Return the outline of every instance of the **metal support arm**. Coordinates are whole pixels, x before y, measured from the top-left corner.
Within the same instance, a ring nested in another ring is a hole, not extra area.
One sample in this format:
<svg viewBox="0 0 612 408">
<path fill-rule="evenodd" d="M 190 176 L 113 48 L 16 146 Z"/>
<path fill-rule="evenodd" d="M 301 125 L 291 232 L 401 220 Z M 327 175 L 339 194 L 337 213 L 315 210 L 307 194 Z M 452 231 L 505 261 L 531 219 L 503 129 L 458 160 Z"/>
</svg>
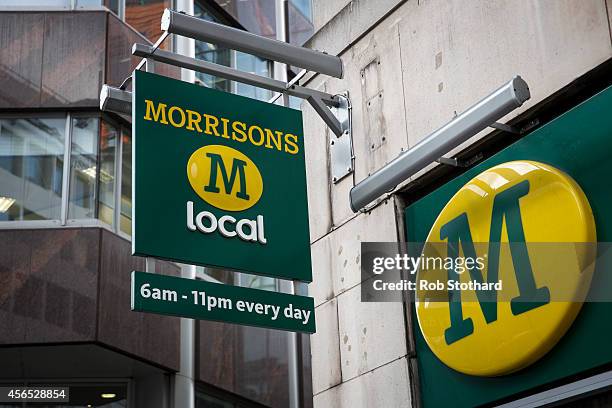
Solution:
<svg viewBox="0 0 612 408">
<path fill-rule="evenodd" d="M 339 78 L 343 77 L 343 67 L 342 60 L 338 57 L 310 49 L 293 45 L 280 41 L 263 37 L 241 30 L 201 19 L 171 10 L 167 8 L 163 14 L 161 22 L 161 29 L 168 32 L 223 46 L 232 49 L 256 55 L 271 60 L 280 62 Z"/>
<path fill-rule="evenodd" d="M 165 32 L 155 45 L 134 44 L 132 54 L 143 58 L 136 68 L 141 68 L 146 60 L 156 61 L 247 84 L 307 100 L 338 138 L 347 130 L 329 107 L 340 108 L 341 102 L 340 97 L 298 85 L 295 80 L 289 83 L 275 79 L 241 71 L 221 65 L 158 49 L 159 44 L 170 34 L 176 34 L 212 43 L 309 70 L 341 78 L 343 73 L 343 66 L 341 58 L 317 51 L 270 39 L 230 27 L 166 9 L 162 17 L 161 29 Z M 119 113 L 131 113 L 131 94 L 120 89 L 104 86 L 100 96 L 101 109 Z M 121 88 L 128 82 L 127 78 Z"/>
<path fill-rule="evenodd" d="M 314 96 L 310 96 L 306 99 L 323 120 L 330 128 L 334 134 L 338 137 L 342 135 L 344 130 L 340 122 L 328 107 L 324 104 L 322 100 Z"/>
<path fill-rule="evenodd" d="M 515 127 L 505 124 L 497 122 L 493 122 L 489 127 L 504 131 L 509 133 L 516 134 L 521 134 L 521 131 Z"/>
<path fill-rule="evenodd" d="M 296 85 L 287 86 L 285 82 L 234 69 L 221 65 L 202 60 L 200 60 L 159 49 L 154 51 L 153 47 L 142 44 L 134 44 L 132 52 L 133 55 L 201 72 L 231 80 L 263 88 L 277 92 L 281 92 L 307 100 L 311 96 L 321 100 L 326 104 L 330 106 L 338 106 L 339 102 L 338 98 L 326 93 Z"/>
</svg>

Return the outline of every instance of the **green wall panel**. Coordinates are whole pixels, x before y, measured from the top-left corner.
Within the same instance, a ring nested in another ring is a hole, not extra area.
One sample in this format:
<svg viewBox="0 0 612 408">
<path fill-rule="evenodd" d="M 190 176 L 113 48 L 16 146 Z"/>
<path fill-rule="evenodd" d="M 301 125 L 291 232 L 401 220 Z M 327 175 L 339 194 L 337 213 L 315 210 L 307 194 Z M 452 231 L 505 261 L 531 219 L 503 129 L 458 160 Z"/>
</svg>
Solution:
<svg viewBox="0 0 612 408">
<path fill-rule="evenodd" d="M 455 193 L 471 179 L 483 171 L 498 164 L 514 160 L 534 160 L 552 165 L 566 172 L 576 180 L 588 197 L 595 217 L 599 242 L 612 242 L 612 95 L 612 88 L 608 88 L 546 125 L 505 149 L 406 208 L 405 213 L 407 237 L 408 242 L 420 242 L 424 241 L 438 214 Z M 430 351 L 417 324 L 413 329 L 415 334 L 422 401 L 424 407 L 470 407 L 485 404 L 515 395 L 522 395 L 537 387 L 572 377 L 589 370 L 601 369 L 612 361 L 612 303 L 586 303 L 569 331 L 551 351 L 537 362 L 523 370 L 507 376 L 486 378 L 465 375 L 448 368 Z M 612 285 L 612 272 L 599 267 L 595 271 L 592 287 Z"/>
</svg>

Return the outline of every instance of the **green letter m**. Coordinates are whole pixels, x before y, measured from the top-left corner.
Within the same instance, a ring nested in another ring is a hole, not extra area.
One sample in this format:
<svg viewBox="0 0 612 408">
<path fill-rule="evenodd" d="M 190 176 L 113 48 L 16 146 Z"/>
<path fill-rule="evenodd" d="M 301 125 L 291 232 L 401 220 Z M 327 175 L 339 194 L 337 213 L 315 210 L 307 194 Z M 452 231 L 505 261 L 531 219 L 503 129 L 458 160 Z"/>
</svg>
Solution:
<svg viewBox="0 0 612 408">
<path fill-rule="evenodd" d="M 503 224 L 505 219 L 510 252 L 519 291 L 519 295 L 511 299 L 511 311 L 515 316 L 549 303 L 550 297 L 548 286 L 537 287 L 529 258 L 520 210 L 519 199 L 529 193 L 529 182 L 525 180 L 497 194 L 494 199 L 489 236 L 487 283 L 494 283 L 498 281 L 501 237 Z M 470 230 L 467 214 L 463 213 L 441 227 L 440 232 L 440 239 L 448 239 L 448 257 L 455 259 L 459 257 L 460 245 L 463 249 L 464 257 L 476 259 L 476 252 Z M 460 289 L 449 291 L 450 326 L 445 331 L 445 340 L 448 345 L 472 334 L 474 330 L 472 319 L 463 317 Z M 486 292 L 476 291 L 479 304 L 487 324 L 497 321 L 497 291 Z M 469 272 L 472 280 L 477 282 L 484 283 L 483 272 L 476 268 L 471 268 Z M 448 279 L 456 279 L 455 270 L 448 270 Z"/>
<path fill-rule="evenodd" d="M 211 159 L 211 166 L 209 184 L 203 188 L 208 192 L 219 193 L 220 189 L 217 185 L 218 170 L 220 170 L 225 191 L 226 194 L 231 194 L 236 181 L 236 176 L 239 175 L 240 188 L 236 195 L 237 197 L 246 200 L 250 199 L 247 193 L 245 171 L 246 162 L 238 159 L 233 159 L 230 175 L 228 176 L 225 164 L 221 155 L 213 153 L 208 153 L 205 155 Z"/>
</svg>

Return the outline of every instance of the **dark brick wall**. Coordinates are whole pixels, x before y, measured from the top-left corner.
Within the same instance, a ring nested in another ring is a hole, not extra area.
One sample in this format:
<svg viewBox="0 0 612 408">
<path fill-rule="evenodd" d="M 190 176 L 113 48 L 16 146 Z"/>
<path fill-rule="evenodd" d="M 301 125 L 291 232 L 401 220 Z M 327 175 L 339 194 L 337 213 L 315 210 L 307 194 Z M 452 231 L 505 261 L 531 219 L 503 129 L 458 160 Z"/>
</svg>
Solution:
<svg viewBox="0 0 612 408">
<path fill-rule="evenodd" d="M 96 109 L 99 105 L 99 91 L 104 81 L 107 13 L 103 11 L 89 12 L 0 12 L 0 93 L 0 109 L 89 107 Z"/>
<path fill-rule="evenodd" d="M 199 380 L 271 407 L 285 407 L 289 405 L 288 394 L 288 345 L 286 332 L 245 326 L 232 325 L 215 322 L 199 321 L 198 342 L 196 346 L 196 360 L 198 365 L 196 375 Z"/>
<path fill-rule="evenodd" d="M 79 341 L 90 341 L 95 340 L 99 254 L 98 250 L 100 234 L 98 229 L 66 229 L 62 230 L 20 230 L 0 231 L 0 344 L 22 344 Z"/>
<path fill-rule="evenodd" d="M 0 230 L 0 345 L 43 344 L 77 342 L 98 342 L 127 354 L 170 370 L 179 370 L 179 342 L 180 320 L 175 318 L 135 312 L 130 311 L 130 272 L 135 269 L 144 270 L 144 259 L 131 256 L 131 246 L 129 242 L 106 230 L 95 228 L 71 228 L 65 229 L 13 230 Z M 176 265 L 165 262 L 158 262 L 158 271 L 170 275 L 179 275 L 179 269 Z"/>
<path fill-rule="evenodd" d="M 153 361 L 165 367 L 178 371 L 179 365 L 180 319 L 173 317 L 130 311 L 131 293 L 131 270 L 145 271 L 144 258 L 131 256 L 131 244 L 125 240 L 110 232 L 102 230 L 102 240 L 100 262 L 99 308 L 98 319 L 98 340 L 108 345 L 128 352 L 148 361 Z M 165 262 L 157 261 L 156 272 L 166 275 L 180 276 L 180 270 L 176 265 Z"/>
</svg>

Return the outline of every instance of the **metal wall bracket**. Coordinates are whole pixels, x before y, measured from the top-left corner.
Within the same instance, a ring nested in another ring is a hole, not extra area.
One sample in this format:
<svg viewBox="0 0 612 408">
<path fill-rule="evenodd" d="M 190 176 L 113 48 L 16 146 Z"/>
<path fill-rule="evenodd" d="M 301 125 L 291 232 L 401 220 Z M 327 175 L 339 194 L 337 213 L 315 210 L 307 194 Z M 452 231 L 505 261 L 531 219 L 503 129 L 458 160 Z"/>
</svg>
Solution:
<svg viewBox="0 0 612 408">
<path fill-rule="evenodd" d="M 161 26 L 164 33 L 153 46 L 142 44 L 133 44 L 132 55 L 143 57 L 135 70 L 141 69 L 146 64 L 156 61 L 200 72 L 294 96 L 307 100 L 330 128 L 338 140 L 343 152 L 339 157 L 343 157 L 342 163 L 348 162 L 346 169 L 339 173 L 339 179 L 352 171 L 352 145 L 350 140 L 350 112 L 350 106 L 347 95 L 341 97 L 298 85 L 297 78 L 288 83 L 270 78 L 238 70 L 218 64 L 185 56 L 159 49 L 162 43 L 171 33 L 226 46 L 233 49 L 340 78 L 343 76 L 343 63 L 339 57 L 255 35 L 244 31 L 210 22 L 167 9 L 163 13 Z M 129 93 L 123 91 L 131 79 L 130 75 L 121 85 L 119 89 L 106 87 L 101 94 L 101 108 L 114 112 L 130 113 L 131 102 Z M 346 107 L 339 107 L 342 102 Z M 337 111 L 331 112 L 334 107 Z M 348 130 L 346 138 L 344 134 Z"/>
<path fill-rule="evenodd" d="M 522 135 L 530 131 L 534 128 L 539 125 L 539 119 L 534 119 L 521 127 L 513 126 L 497 122 L 490 125 L 491 128 L 493 128 L 511 133 L 517 135 Z"/>
<path fill-rule="evenodd" d="M 469 159 L 465 160 L 461 160 L 456 158 L 451 158 L 441 157 L 435 161 L 438 163 L 454 167 L 458 167 L 463 168 L 469 167 L 483 158 L 482 153 L 479 153 Z"/>
<path fill-rule="evenodd" d="M 192 70 L 259 87 L 276 92 L 286 93 L 290 95 L 305 99 L 310 97 L 315 98 L 330 106 L 337 104 L 337 102 L 333 96 L 329 94 L 293 84 L 289 88 L 285 82 L 238 70 L 218 64 L 181 55 L 163 50 L 155 49 L 151 46 L 136 43 L 132 47 L 132 55 Z"/>
<path fill-rule="evenodd" d="M 489 127 L 508 132 L 508 133 L 517 134 L 521 134 L 521 130 L 517 128 L 509 125 L 497 122 L 493 122 Z"/>
<path fill-rule="evenodd" d="M 335 132 L 330 135 L 330 152 L 331 174 L 333 183 L 337 183 L 342 179 L 350 174 L 354 171 L 354 158 L 352 144 L 352 134 L 351 111 L 350 101 L 348 95 L 348 91 L 344 94 L 340 95 L 336 95 L 339 99 L 340 103 L 338 107 L 333 107 L 328 111 L 333 115 L 335 120 L 338 122 L 338 126 L 341 131 L 339 135 Z"/>
</svg>

